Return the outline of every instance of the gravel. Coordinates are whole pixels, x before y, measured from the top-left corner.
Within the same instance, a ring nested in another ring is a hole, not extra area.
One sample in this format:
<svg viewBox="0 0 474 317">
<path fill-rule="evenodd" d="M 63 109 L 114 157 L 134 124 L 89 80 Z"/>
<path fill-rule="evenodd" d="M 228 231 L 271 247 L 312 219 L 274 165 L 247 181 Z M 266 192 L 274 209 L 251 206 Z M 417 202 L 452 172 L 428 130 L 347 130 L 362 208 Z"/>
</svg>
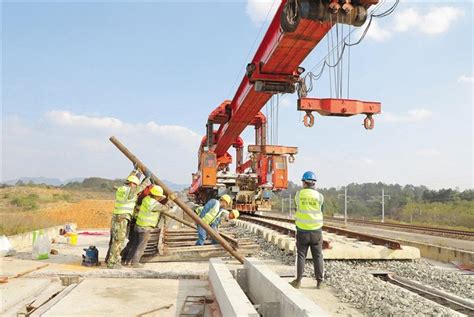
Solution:
<svg viewBox="0 0 474 317">
<path fill-rule="evenodd" d="M 337 297 L 343 302 L 349 303 L 368 316 L 459 316 L 456 312 L 417 295 L 409 291 L 391 284 L 373 276 L 370 272 L 376 271 L 393 272 L 397 275 L 423 283 L 468 299 L 474 299 L 474 276 L 460 274 L 456 272 L 438 268 L 423 260 L 415 261 L 333 261 L 325 261 L 325 276 L 327 285 L 331 287 Z M 236 234 L 238 236 L 256 239 L 261 248 L 256 257 L 263 259 L 271 258 L 288 265 L 294 265 L 294 255 L 289 254 L 263 239 L 247 230 L 241 228 Z M 309 260 L 305 268 L 307 276 L 313 276 L 313 263 Z"/>
<path fill-rule="evenodd" d="M 455 316 L 458 314 L 451 310 L 430 301 L 399 287 L 383 281 L 373 276 L 367 268 L 366 263 L 358 261 L 325 261 L 326 280 L 327 284 L 335 291 L 336 295 L 341 301 L 350 303 L 368 316 L 421 316 L 425 315 L 436 316 Z M 306 268 L 309 274 L 312 269 L 312 265 L 307 263 Z"/>
<path fill-rule="evenodd" d="M 420 260 L 415 262 L 409 261 L 402 261 L 370 262 L 365 263 L 365 268 L 382 269 L 393 272 L 400 276 L 432 286 L 438 289 L 466 298 L 474 300 L 474 276 L 470 275 L 460 274 L 456 272 L 440 269 L 423 260 Z"/>
</svg>

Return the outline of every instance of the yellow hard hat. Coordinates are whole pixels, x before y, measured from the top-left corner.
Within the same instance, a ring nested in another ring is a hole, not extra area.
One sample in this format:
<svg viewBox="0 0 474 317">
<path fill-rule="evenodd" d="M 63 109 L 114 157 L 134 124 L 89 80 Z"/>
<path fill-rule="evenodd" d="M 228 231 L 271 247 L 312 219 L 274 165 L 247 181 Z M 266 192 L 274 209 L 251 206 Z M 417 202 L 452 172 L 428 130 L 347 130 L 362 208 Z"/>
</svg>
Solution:
<svg viewBox="0 0 474 317">
<path fill-rule="evenodd" d="M 128 176 L 127 181 L 131 183 L 133 183 L 137 185 L 141 184 L 140 183 L 140 182 L 137 176 L 133 175 L 129 175 L 131 176 Z"/>
<path fill-rule="evenodd" d="M 157 185 L 153 185 L 150 190 L 150 193 L 155 196 L 162 197 L 166 197 L 163 194 L 164 192 L 162 187 Z"/>
<path fill-rule="evenodd" d="M 232 204 L 232 198 L 228 195 L 226 194 L 222 196 L 221 195 L 220 200 L 224 200 L 230 207 Z"/>
<path fill-rule="evenodd" d="M 238 218 L 240 214 L 238 210 L 237 209 L 233 209 L 232 211 L 231 209 L 231 214 L 233 214 L 233 219 L 237 219 Z"/>
</svg>

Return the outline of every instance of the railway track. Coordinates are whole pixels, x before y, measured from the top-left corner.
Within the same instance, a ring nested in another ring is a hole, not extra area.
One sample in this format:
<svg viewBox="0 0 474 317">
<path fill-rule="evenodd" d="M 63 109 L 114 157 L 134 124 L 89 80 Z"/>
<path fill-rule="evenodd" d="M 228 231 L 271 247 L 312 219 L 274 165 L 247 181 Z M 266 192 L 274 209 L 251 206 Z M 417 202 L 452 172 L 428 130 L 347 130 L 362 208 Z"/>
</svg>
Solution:
<svg viewBox="0 0 474 317">
<path fill-rule="evenodd" d="M 158 229 L 151 230 L 150 239 L 146 246 L 142 262 L 157 262 L 184 261 L 203 260 L 215 257 L 227 256 L 226 252 L 219 244 L 212 244 L 207 240 L 203 246 L 196 246 L 197 234 L 196 229 L 166 229 L 162 231 Z M 259 245 L 255 244 L 251 239 L 245 238 L 240 238 L 237 245 L 235 245 L 235 249 L 246 256 L 251 256 L 259 251 Z M 225 233 L 230 236 L 229 232 L 221 232 Z"/>
<path fill-rule="evenodd" d="M 422 284 L 396 275 L 395 274 L 383 272 L 384 273 L 373 273 L 373 275 L 387 282 L 416 294 L 443 306 L 468 316 L 474 316 L 474 302 L 468 300 L 452 294 Z"/>
<path fill-rule="evenodd" d="M 253 216 L 242 216 L 238 219 L 245 221 L 251 222 L 271 229 L 276 231 L 287 235 L 291 237 L 296 237 L 296 229 L 287 225 L 291 222 L 285 221 L 291 219 L 283 219 L 283 221 L 278 221 L 282 223 L 275 222 L 271 217 L 264 217 L 252 215 Z M 323 249 L 327 249 L 331 248 L 329 241 L 323 239 Z"/>
<path fill-rule="evenodd" d="M 296 228 L 288 226 L 288 224 L 294 224 L 294 220 L 289 218 L 266 215 L 260 215 L 254 214 L 240 217 L 241 220 L 255 223 L 289 235 L 293 237 L 296 235 Z M 336 227 L 324 225 L 323 227 L 323 231 L 340 235 L 355 239 L 362 241 L 369 242 L 375 245 L 379 245 L 384 246 L 390 249 L 397 250 L 401 249 L 400 243 L 394 240 L 372 235 L 365 234 Z M 323 243 L 323 248 L 330 248 L 330 242 L 325 240 Z"/>
<path fill-rule="evenodd" d="M 422 297 L 459 313 L 469 316 L 474 316 L 474 302 L 467 299 L 445 291 L 440 290 L 432 286 L 425 285 L 407 278 L 392 274 L 383 272 L 370 273 L 386 282 L 403 289 L 410 291 L 413 295 Z M 297 233 L 294 227 L 294 220 L 286 217 L 271 215 L 245 215 L 240 218 L 241 220 L 251 222 L 288 235 L 293 236 Z M 330 241 L 325 241 L 325 246 L 322 248 L 331 248 L 331 244 Z M 331 226 L 324 226 L 323 230 L 330 231 Z M 347 235 L 348 234 L 343 231 L 338 234 Z M 350 235 L 354 232 L 349 231 Z M 391 241 L 387 239 L 387 243 Z"/>
<path fill-rule="evenodd" d="M 363 225 L 380 227 L 396 229 L 400 229 L 404 231 L 408 231 L 421 232 L 427 234 L 438 236 L 452 236 L 458 238 L 470 239 L 474 239 L 474 231 L 458 230 L 423 226 L 406 224 L 390 223 L 383 223 L 375 221 L 364 220 L 356 219 L 348 219 L 348 223 L 359 224 Z M 325 217 L 325 221 L 332 222 L 344 222 L 344 219 L 329 217 Z"/>
</svg>

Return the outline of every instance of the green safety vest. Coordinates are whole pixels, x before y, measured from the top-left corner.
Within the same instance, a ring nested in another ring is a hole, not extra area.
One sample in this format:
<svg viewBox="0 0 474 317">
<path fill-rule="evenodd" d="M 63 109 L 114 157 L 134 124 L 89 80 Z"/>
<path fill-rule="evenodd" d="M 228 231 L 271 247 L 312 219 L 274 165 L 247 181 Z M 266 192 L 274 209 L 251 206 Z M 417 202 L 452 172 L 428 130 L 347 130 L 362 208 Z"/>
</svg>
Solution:
<svg viewBox="0 0 474 317">
<path fill-rule="evenodd" d="M 309 231 L 316 230 L 320 229 L 323 225 L 323 216 L 322 212 L 321 207 L 324 201 L 324 196 L 314 189 L 308 188 L 299 191 L 296 195 L 295 199 L 298 209 L 295 215 L 295 222 L 296 226 L 300 229 Z"/>
<path fill-rule="evenodd" d="M 131 216 L 133 212 L 136 202 L 137 197 L 135 194 L 133 197 L 129 198 L 131 189 L 131 187 L 124 185 L 117 189 L 116 194 L 115 206 L 113 214 L 118 215 L 124 215 Z"/>
<path fill-rule="evenodd" d="M 212 209 L 210 209 L 202 219 L 206 224 L 210 225 L 216 221 L 221 215 L 223 211 L 220 208 L 220 204 L 218 200 L 217 202 Z"/>
<path fill-rule="evenodd" d="M 138 213 L 137 218 L 136 224 L 141 227 L 150 227 L 155 228 L 158 223 L 160 215 L 160 212 L 156 210 L 157 205 L 158 207 L 159 202 L 150 196 L 146 196 L 143 200 Z"/>
</svg>

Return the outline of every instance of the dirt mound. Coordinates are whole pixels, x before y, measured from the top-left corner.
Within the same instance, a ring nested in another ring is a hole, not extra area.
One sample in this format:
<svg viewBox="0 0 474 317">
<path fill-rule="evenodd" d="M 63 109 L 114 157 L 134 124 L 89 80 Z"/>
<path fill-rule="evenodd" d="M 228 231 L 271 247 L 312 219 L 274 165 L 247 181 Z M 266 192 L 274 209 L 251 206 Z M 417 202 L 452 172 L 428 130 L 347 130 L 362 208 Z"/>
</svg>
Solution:
<svg viewBox="0 0 474 317">
<path fill-rule="evenodd" d="M 72 222 L 77 223 L 78 228 L 109 228 L 114 205 L 114 200 L 85 200 L 77 203 L 66 203 L 39 212 L 41 216 L 56 223 L 63 223 Z"/>
</svg>

